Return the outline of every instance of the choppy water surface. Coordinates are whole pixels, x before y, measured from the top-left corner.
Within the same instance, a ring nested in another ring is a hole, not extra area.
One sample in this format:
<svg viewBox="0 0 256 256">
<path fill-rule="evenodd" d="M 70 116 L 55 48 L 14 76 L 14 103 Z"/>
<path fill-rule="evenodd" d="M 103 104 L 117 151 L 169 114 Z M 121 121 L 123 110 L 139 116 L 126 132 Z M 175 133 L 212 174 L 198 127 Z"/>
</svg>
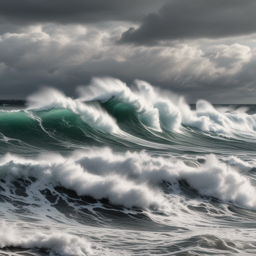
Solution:
<svg viewBox="0 0 256 256">
<path fill-rule="evenodd" d="M 80 98 L 72 99 L 54 89 L 47 88 L 29 97 L 25 106 L 12 102 L 2 104 L 0 111 L 0 255 L 208 255 L 256 254 L 256 163 L 255 159 L 256 143 L 256 107 L 252 105 L 214 105 L 201 99 L 196 105 L 189 106 L 182 97 L 174 96 L 166 91 L 161 91 L 142 81 L 137 81 L 132 90 L 120 81 L 108 78 L 92 80 L 92 85 L 78 88 Z"/>
</svg>

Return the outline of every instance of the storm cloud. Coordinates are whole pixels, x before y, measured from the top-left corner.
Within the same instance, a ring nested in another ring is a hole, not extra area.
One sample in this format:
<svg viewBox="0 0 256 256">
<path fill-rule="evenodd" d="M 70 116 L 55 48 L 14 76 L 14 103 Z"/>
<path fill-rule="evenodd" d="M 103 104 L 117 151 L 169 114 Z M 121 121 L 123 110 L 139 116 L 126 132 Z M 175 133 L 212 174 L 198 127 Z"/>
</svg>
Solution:
<svg viewBox="0 0 256 256">
<path fill-rule="evenodd" d="M 237 0 L 182 0 L 172 0 L 161 7 L 158 13 L 151 13 L 144 17 L 141 25 L 137 28 L 130 27 L 127 31 L 123 33 L 119 42 L 122 43 L 149 44 L 154 44 L 162 40 L 177 40 L 184 39 L 207 38 L 215 38 L 226 37 L 256 33 L 256 17 L 255 13 L 256 7 L 256 2 L 252 0 L 247 0 L 243 1 Z"/>
<path fill-rule="evenodd" d="M 28 24 L 32 24 L 41 22 L 50 23 L 56 22 L 64 24 L 85 23 L 97 23 L 103 21 L 112 21 L 116 20 L 121 21 L 140 21 L 143 15 L 145 15 L 156 8 L 160 8 L 162 4 L 167 1 L 161 0 L 156 1 L 154 0 L 109 0 L 105 1 L 99 0 L 88 1 L 80 0 L 35 0 L 23 0 L 19 1 L 13 0 L 0 0 L 0 17 L 7 22 L 15 24 L 19 23 Z"/>
<path fill-rule="evenodd" d="M 131 85 L 135 79 L 145 80 L 154 85 L 186 96 L 189 102 L 194 102 L 201 97 L 216 103 L 253 103 L 256 95 L 255 84 L 256 52 L 255 19 L 253 15 L 256 9 L 254 1 L 230 1 L 223 0 L 207 1 L 196 0 L 190 1 L 181 0 L 177 1 L 151 1 L 147 0 L 131 1 L 84 1 L 76 0 L 71 2 L 66 0 L 44 1 L 39 0 L 5 1 L 0 1 L 0 58 L 0 98 L 5 99 L 23 99 L 42 86 L 46 85 L 58 88 L 70 96 L 76 96 L 76 87 L 80 85 L 87 85 L 93 77 L 115 77 Z"/>
</svg>

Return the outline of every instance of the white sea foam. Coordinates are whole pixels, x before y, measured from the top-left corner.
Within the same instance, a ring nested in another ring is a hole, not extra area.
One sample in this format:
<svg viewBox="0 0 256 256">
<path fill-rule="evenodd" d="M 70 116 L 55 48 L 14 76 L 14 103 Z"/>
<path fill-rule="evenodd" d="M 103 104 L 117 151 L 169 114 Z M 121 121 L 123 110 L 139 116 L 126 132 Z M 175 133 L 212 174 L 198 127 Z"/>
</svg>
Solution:
<svg viewBox="0 0 256 256">
<path fill-rule="evenodd" d="M 91 243 L 83 237 L 75 236 L 77 235 L 66 234 L 63 232 L 54 231 L 46 233 L 42 233 L 34 230 L 34 232 L 30 234 L 16 227 L 11 225 L 7 225 L 7 223 L 3 222 L 0 225 L 0 248 L 11 247 L 19 247 L 27 249 L 31 249 L 35 248 L 44 249 L 49 251 L 50 255 L 72 256 L 109 255 L 118 255 L 103 249 L 92 247 Z"/>
<path fill-rule="evenodd" d="M 256 189 L 251 184 L 247 177 L 243 176 L 237 169 L 246 167 L 250 167 L 247 163 L 235 157 L 231 157 L 229 163 L 235 164 L 235 168 L 220 161 L 213 155 L 206 155 L 206 163 L 196 168 L 187 166 L 181 161 L 168 160 L 162 157 L 154 158 L 145 153 L 132 153 L 128 152 L 123 155 L 115 156 L 112 152 L 105 149 L 104 153 L 100 153 L 101 157 L 92 152 L 86 156 L 80 156 L 78 162 L 86 168 L 88 166 L 94 166 L 94 172 L 102 175 L 108 173 L 124 175 L 142 182 L 146 181 L 152 183 L 164 181 L 167 181 L 173 184 L 177 183 L 180 180 L 186 180 L 189 185 L 203 195 L 216 197 L 226 202 L 231 201 L 241 206 L 252 208 L 256 209 L 256 197 L 251 196 L 256 193 Z"/>
<path fill-rule="evenodd" d="M 88 166 L 86 168 L 80 164 L 78 160 L 74 161 L 72 157 L 68 158 L 61 157 L 60 155 L 48 155 L 36 160 L 29 160 L 8 154 L 1 160 L 0 165 L 1 166 L 0 177 L 14 178 L 17 177 L 34 177 L 47 184 L 50 183 L 54 185 L 60 184 L 65 188 L 74 190 L 79 195 L 88 195 L 98 199 L 107 198 L 114 204 L 123 205 L 127 207 L 135 206 L 145 208 L 150 207 L 148 206 L 159 208 L 163 205 L 165 200 L 162 194 L 157 189 L 153 189 L 149 187 L 144 183 L 137 184 L 135 181 L 125 179 L 125 175 L 121 176 L 116 173 L 108 174 L 107 172 L 101 175 L 96 174 L 87 170 L 89 169 L 93 169 L 97 166 Z"/>
<path fill-rule="evenodd" d="M 227 164 L 244 171 L 247 171 L 253 168 L 254 165 L 255 167 L 255 163 L 252 163 L 246 162 L 237 157 L 233 156 L 228 157 L 223 159 L 226 164 L 227 162 Z"/>
<path fill-rule="evenodd" d="M 216 110 L 212 105 L 212 104 L 204 100 L 197 101 L 196 107 L 195 111 L 190 110 L 189 106 L 181 99 L 179 103 L 179 108 L 181 112 L 182 116 L 182 123 L 189 126 L 195 127 L 203 131 L 231 135 L 232 133 L 255 132 L 256 128 L 256 115 L 249 115 L 244 112 L 235 111 L 226 113 L 222 113 Z"/>
<path fill-rule="evenodd" d="M 74 100 L 69 97 L 67 97 L 61 92 L 55 89 L 51 88 L 45 88 L 37 93 L 28 97 L 29 110 L 38 110 L 36 111 L 49 110 L 55 108 L 65 108 L 70 110 L 74 113 L 80 115 L 81 119 L 87 124 L 92 127 L 102 132 L 107 133 L 116 133 L 120 131 L 113 117 L 109 116 L 106 111 L 101 108 L 99 104 L 96 103 L 88 105 L 84 104 L 78 100 Z"/>
<path fill-rule="evenodd" d="M 256 190 L 247 177 L 238 171 L 241 166 L 242 161 L 235 160 L 238 164 L 235 168 L 229 164 L 222 163 L 213 155 L 207 155 L 205 164 L 198 167 L 190 167 L 180 160 L 173 160 L 160 157 L 154 158 L 144 152 L 138 153 L 127 152 L 124 154 L 115 154 L 110 149 L 93 149 L 83 152 L 76 152 L 72 156 L 65 158 L 59 155 L 42 156 L 35 160 L 29 160 L 8 154 L 0 161 L 0 177 L 8 179 L 16 177 L 27 177 L 31 176 L 46 184 L 60 185 L 66 188 L 74 190 L 79 195 L 89 195 L 97 199 L 104 198 L 108 198 L 112 203 L 122 205 L 129 207 L 135 206 L 145 208 L 152 207 L 161 210 L 168 211 L 169 203 L 159 185 L 163 180 L 172 184 L 176 184 L 181 180 L 185 180 L 191 187 L 195 189 L 202 195 L 215 197 L 225 202 L 231 201 L 240 206 L 253 209 L 256 209 Z"/>
</svg>

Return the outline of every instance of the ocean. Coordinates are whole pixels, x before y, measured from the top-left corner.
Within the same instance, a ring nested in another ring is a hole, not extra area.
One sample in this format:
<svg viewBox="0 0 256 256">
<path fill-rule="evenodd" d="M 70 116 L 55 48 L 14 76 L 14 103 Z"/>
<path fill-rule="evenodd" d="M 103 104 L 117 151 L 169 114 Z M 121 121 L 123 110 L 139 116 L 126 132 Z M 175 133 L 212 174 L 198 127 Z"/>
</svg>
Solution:
<svg viewBox="0 0 256 256">
<path fill-rule="evenodd" d="M 64 255 L 68 256 L 97 255 L 256 255 L 256 105 L 214 105 L 205 100 L 198 100 L 195 105 L 188 105 L 183 97 L 138 80 L 133 87 L 128 87 L 120 81 L 112 78 L 94 78 L 91 85 L 77 88 L 78 98 L 66 97 L 63 92 L 53 88 L 44 88 L 28 97 L 26 101 L 1 101 L 0 118 L 0 255 Z"/>
</svg>

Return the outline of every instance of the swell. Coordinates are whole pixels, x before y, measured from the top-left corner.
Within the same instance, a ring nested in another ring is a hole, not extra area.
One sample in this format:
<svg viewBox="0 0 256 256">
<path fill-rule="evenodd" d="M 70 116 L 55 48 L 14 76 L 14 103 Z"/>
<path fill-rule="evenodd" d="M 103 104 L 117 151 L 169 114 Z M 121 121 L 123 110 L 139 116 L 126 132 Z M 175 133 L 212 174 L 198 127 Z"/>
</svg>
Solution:
<svg viewBox="0 0 256 256">
<path fill-rule="evenodd" d="M 221 152 L 225 154 L 229 151 L 243 150 L 246 151 L 253 152 L 255 146 L 254 135 L 249 133 L 242 134 L 237 132 L 235 136 L 228 136 L 222 133 L 210 132 L 205 132 L 204 130 L 200 129 L 192 124 L 192 126 L 188 125 L 188 122 L 184 121 L 184 124 L 180 123 L 179 131 L 172 131 L 162 128 L 161 131 L 157 131 L 146 126 L 141 122 L 139 114 L 136 109 L 132 104 L 123 102 L 113 97 L 109 100 L 101 103 L 102 107 L 112 116 L 116 119 L 118 126 L 124 131 L 137 137 L 153 142 L 162 144 L 164 149 L 175 151 L 175 150 L 182 151 L 194 151 L 195 153 L 206 152 L 213 152 L 217 154 Z M 193 116 L 192 110 L 189 110 L 191 116 Z M 203 119 L 207 119 L 207 117 L 203 117 Z M 149 149 L 150 145 L 148 145 Z"/>
<path fill-rule="evenodd" d="M 70 111 L 66 109 L 54 109 L 50 111 L 43 111 L 39 113 L 35 113 L 26 111 L 4 112 L 0 113 L 0 118 L 1 146 L 12 152 L 20 149 L 29 152 L 30 149 L 39 151 L 44 149 L 47 150 L 56 150 L 60 151 L 65 150 L 65 147 L 72 147 L 73 144 L 77 147 L 82 144 L 95 144 L 95 141 L 84 135 L 83 126 L 85 131 L 88 127 L 81 120 L 79 116 L 75 115 Z"/>
<path fill-rule="evenodd" d="M 124 148 L 143 147 L 161 147 L 159 140 L 158 142 L 159 146 L 150 142 L 152 135 L 149 131 L 147 137 L 142 134 L 147 132 L 136 118 L 136 116 L 131 116 L 135 123 L 128 122 L 131 131 L 128 133 L 129 128 L 125 129 L 123 124 L 119 125 L 123 130 L 119 129 L 118 133 L 111 134 L 105 133 L 91 126 L 83 120 L 81 116 L 65 108 L 54 109 L 37 111 L 33 110 L 0 112 L 0 146 L 7 151 L 21 153 L 18 151 L 36 151 L 40 152 L 40 150 L 56 150 L 59 152 L 85 147 L 89 145 L 95 146 L 106 145 L 114 147 Z M 143 130 L 140 134 L 134 131 Z"/>
<path fill-rule="evenodd" d="M 142 148 L 150 150 L 169 151 L 176 153 L 185 152 L 191 154 L 195 154 L 207 152 L 226 154 L 243 150 L 244 154 L 251 155 L 254 151 L 256 139 L 256 119 L 255 114 L 247 114 L 245 109 L 233 109 L 219 110 L 215 108 L 208 102 L 201 100 L 197 102 L 195 109 L 191 109 L 182 97 L 178 97 L 154 87 L 143 81 L 136 81 L 133 90 L 119 80 L 110 78 L 94 78 L 90 86 L 78 88 L 81 96 L 78 100 L 67 97 L 60 91 L 50 88 L 46 88 L 28 98 L 28 108 L 24 110 L 10 111 L 0 111 L 0 146 L 10 152 L 20 152 L 24 146 L 29 151 L 44 149 L 49 150 L 67 151 L 76 148 L 82 148 L 86 145 L 107 145 L 113 148 L 137 150 Z"/>
<path fill-rule="evenodd" d="M 111 116 L 116 120 L 116 125 L 119 129 L 119 133 L 108 134 L 98 130 L 94 127 L 92 127 L 82 119 L 80 115 L 73 112 L 69 109 L 63 108 L 56 108 L 38 111 L 34 110 L 4 111 L 0 112 L 0 146 L 2 149 L 1 153 L 10 152 L 18 154 L 24 152 L 27 154 L 40 153 L 42 150 L 64 152 L 79 148 L 83 148 L 89 146 L 108 146 L 114 149 L 123 150 L 136 150 L 146 149 L 150 151 L 155 150 L 166 152 L 181 153 L 197 154 L 209 152 L 217 154 L 228 154 L 243 151 L 244 154 L 249 156 L 254 153 L 255 144 L 253 140 L 240 142 L 241 140 L 208 134 L 193 128 L 184 126 L 181 133 L 176 133 L 163 130 L 160 132 L 152 130 L 142 124 L 134 108 L 128 104 L 112 99 L 104 103 L 101 103 L 101 107 Z"/>
</svg>

